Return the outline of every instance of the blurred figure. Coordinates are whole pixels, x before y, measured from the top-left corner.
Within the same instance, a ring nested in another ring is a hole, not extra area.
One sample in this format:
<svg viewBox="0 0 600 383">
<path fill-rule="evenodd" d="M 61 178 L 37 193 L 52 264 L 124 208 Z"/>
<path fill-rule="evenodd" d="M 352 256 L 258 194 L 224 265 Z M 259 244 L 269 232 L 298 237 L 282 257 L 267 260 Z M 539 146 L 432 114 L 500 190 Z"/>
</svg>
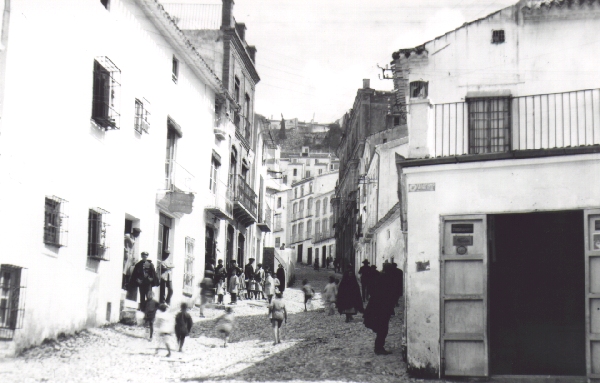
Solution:
<svg viewBox="0 0 600 383">
<path fill-rule="evenodd" d="M 182 348 L 186 337 L 189 333 L 193 325 L 192 319 L 190 315 L 187 311 L 188 307 L 186 303 L 181 303 L 180 307 L 180 311 L 175 317 L 175 332 L 179 348 L 179 352 L 182 352 Z"/>
<path fill-rule="evenodd" d="M 329 283 L 325 287 L 323 291 L 323 298 L 325 305 L 328 309 L 328 315 L 334 315 L 335 311 L 335 306 L 336 304 L 338 291 L 337 290 L 337 286 L 335 283 L 335 278 L 332 274 L 329 278 Z"/>
<path fill-rule="evenodd" d="M 353 270 L 349 269 L 344 275 L 339 285 L 339 288 L 337 302 L 338 313 L 346 315 L 346 323 L 352 321 L 354 315 L 358 312 L 364 312 L 360 289 L 355 275 Z"/>
<path fill-rule="evenodd" d="M 215 328 L 218 333 L 224 337 L 224 343 L 223 348 L 227 347 L 227 342 L 228 342 L 232 332 L 234 323 L 234 315 L 232 307 L 229 306 L 225 308 L 225 312 L 222 316 L 217 319 Z"/>
</svg>

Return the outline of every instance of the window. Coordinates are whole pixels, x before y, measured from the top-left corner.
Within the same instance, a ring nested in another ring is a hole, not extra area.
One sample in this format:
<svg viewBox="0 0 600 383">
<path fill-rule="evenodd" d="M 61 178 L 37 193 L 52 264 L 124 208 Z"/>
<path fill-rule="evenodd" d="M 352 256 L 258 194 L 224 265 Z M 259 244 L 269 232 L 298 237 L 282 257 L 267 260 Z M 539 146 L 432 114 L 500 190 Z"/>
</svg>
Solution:
<svg viewBox="0 0 600 383">
<path fill-rule="evenodd" d="M 302 214 L 304 210 L 304 200 L 301 200 L 299 204 L 299 208 L 300 214 Z"/>
<path fill-rule="evenodd" d="M 165 189 L 170 191 L 173 187 L 173 171 L 175 164 L 175 158 L 176 142 L 178 137 L 176 129 L 173 128 L 173 122 L 169 117 L 168 122 L 168 130 L 166 144 L 165 172 Z"/>
<path fill-rule="evenodd" d="M 328 230 L 328 220 L 326 217 L 324 220 L 323 218 L 322 226 L 323 232 L 327 232 Z"/>
<path fill-rule="evenodd" d="M 163 255 L 165 250 L 170 250 L 170 244 L 172 223 L 172 219 L 161 213 L 159 216 L 158 244 L 157 253 L 157 259 L 163 260 Z"/>
<path fill-rule="evenodd" d="M 150 114 L 149 109 L 150 103 L 144 97 L 141 101 L 135 98 L 135 107 L 134 128 L 138 133 L 142 134 L 142 132 L 149 133 L 150 124 L 149 121 L 149 116 Z"/>
<path fill-rule="evenodd" d="M 510 97 L 503 97 L 501 98 L 491 98 L 467 99 L 468 106 L 469 142 L 469 153 L 472 154 L 503 152 L 510 150 L 510 141 L 509 137 L 510 121 Z"/>
<path fill-rule="evenodd" d="M 411 98 L 417 98 L 424 99 L 428 97 L 428 82 L 422 81 L 412 81 L 414 82 L 410 82 L 410 94 Z"/>
<path fill-rule="evenodd" d="M 92 119 L 97 126 L 105 130 L 114 129 L 119 129 L 119 120 L 120 116 L 117 109 L 120 84 L 120 69 L 106 56 L 97 58 L 94 62 L 93 92 Z"/>
<path fill-rule="evenodd" d="M 240 81 L 238 77 L 236 75 L 234 78 L 234 95 L 236 103 L 240 104 Z"/>
<path fill-rule="evenodd" d="M 327 212 L 328 199 L 326 197 L 323 202 L 323 214 L 325 215 Z"/>
<path fill-rule="evenodd" d="M 312 210 L 313 204 L 313 198 L 309 198 L 308 201 L 307 210 L 307 214 L 310 215 Z"/>
<path fill-rule="evenodd" d="M 294 198 L 298 198 L 298 188 L 295 188 L 294 191 Z"/>
<path fill-rule="evenodd" d="M 0 339 L 12 339 L 14 335 L 14 330 L 22 328 L 22 324 L 24 311 L 24 295 L 22 290 L 25 288 L 23 272 L 23 268 L 12 265 L 4 264 L 0 266 Z"/>
<path fill-rule="evenodd" d="M 110 0 L 100 0 L 101 4 L 106 8 L 104 9 L 110 10 Z"/>
<path fill-rule="evenodd" d="M 385 138 L 384 137 L 382 141 L 384 145 L 386 142 L 387 144 L 387 139 Z"/>
<path fill-rule="evenodd" d="M 396 116 L 393 119 L 393 125 L 396 126 L 400 125 L 400 117 Z"/>
<path fill-rule="evenodd" d="M 245 116 L 249 121 L 251 117 L 250 112 L 251 114 L 251 104 L 250 97 L 246 92 L 245 97 Z"/>
<path fill-rule="evenodd" d="M 292 228 L 292 242 L 295 242 L 296 233 L 296 229 L 297 229 L 296 225 L 293 225 Z"/>
<path fill-rule="evenodd" d="M 312 222 L 310 219 L 307 223 L 307 238 L 311 238 L 312 226 Z"/>
<path fill-rule="evenodd" d="M 277 208 L 281 208 L 282 206 L 282 198 L 280 197 L 278 197 L 277 202 Z"/>
<path fill-rule="evenodd" d="M 498 44 L 501 43 L 505 42 L 505 35 L 504 30 L 493 30 L 492 33 L 492 43 Z"/>
<path fill-rule="evenodd" d="M 306 171 L 305 176 L 305 178 L 309 178 L 311 175 L 310 171 Z"/>
<path fill-rule="evenodd" d="M 179 60 L 173 54 L 172 61 L 172 78 L 173 82 L 177 84 L 179 75 Z"/>
<path fill-rule="evenodd" d="M 320 221 L 316 221 L 315 226 L 315 235 L 319 234 L 321 230 L 320 229 Z"/>
<path fill-rule="evenodd" d="M 305 192 L 304 185 L 302 185 L 300 189 L 301 189 L 301 196 L 304 196 Z"/>
<path fill-rule="evenodd" d="M 220 165 L 219 161 L 213 156 L 211 162 L 210 177 L 209 190 L 214 194 L 216 193 L 218 176 L 218 172 Z"/>
<path fill-rule="evenodd" d="M 190 237 L 185 237 L 185 260 L 184 267 L 183 290 L 183 294 L 190 296 L 193 294 L 194 286 L 194 251 L 195 239 Z"/>
<path fill-rule="evenodd" d="M 318 173 L 320 176 L 323 172 L 323 169 L 318 169 Z"/>
<path fill-rule="evenodd" d="M 109 260 L 108 254 L 107 231 L 108 224 L 105 215 L 110 213 L 100 208 L 93 208 L 89 209 L 88 220 L 88 248 L 87 255 L 91 258 L 101 260 Z"/>
<path fill-rule="evenodd" d="M 44 237 L 44 243 L 48 245 L 59 247 L 66 246 L 67 244 L 67 224 L 66 205 L 67 201 L 54 196 L 45 198 L 45 214 Z"/>
<path fill-rule="evenodd" d="M 293 176 L 297 176 L 297 169 L 293 169 Z"/>
<path fill-rule="evenodd" d="M 313 184 L 311 181 L 309 184 L 309 194 L 312 193 L 313 193 Z"/>
<path fill-rule="evenodd" d="M 275 247 L 279 248 L 280 246 L 280 237 L 276 237 L 275 240 Z"/>
<path fill-rule="evenodd" d="M 315 215 L 317 218 L 320 214 L 321 207 L 321 203 L 320 200 L 317 200 L 316 205 L 315 211 Z"/>
<path fill-rule="evenodd" d="M 282 228 L 282 218 L 281 214 L 276 214 L 274 215 L 275 223 L 275 230 L 281 230 Z"/>
</svg>

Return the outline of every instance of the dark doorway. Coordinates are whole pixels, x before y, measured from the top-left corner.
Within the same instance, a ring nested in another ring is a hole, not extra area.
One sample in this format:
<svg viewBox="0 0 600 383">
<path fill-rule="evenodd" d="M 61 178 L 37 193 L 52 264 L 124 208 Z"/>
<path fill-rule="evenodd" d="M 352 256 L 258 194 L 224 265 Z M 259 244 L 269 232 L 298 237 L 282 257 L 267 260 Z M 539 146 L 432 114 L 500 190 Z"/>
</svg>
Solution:
<svg viewBox="0 0 600 383">
<path fill-rule="evenodd" d="M 245 241 L 245 237 L 240 233 L 238 236 L 238 246 L 237 263 L 238 267 L 242 265 L 244 265 L 244 261 Z"/>
<path fill-rule="evenodd" d="M 327 246 L 325 245 L 323 246 L 322 247 L 322 265 L 326 265 L 327 255 L 326 256 L 327 250 L 326 252 Z M 331 255 L 330 253 L 329 255 Z"/>
<path fill-rule="evenodd" d="M 234 228 L 230 225 L 229 224 L 227 228 L 226 247 L 226 258 L 225 263 L 228 268 L 231 261 L 234 257 L 233 251 L 234 253 Z"/>
<path fill-rule="evenodd" d="M 213 227 L 206 226 L 205 241 L 205 262 L 214 264 L 216 262 L 215 257 L 215 235 Z"/>
<path fill-rule="evenodd" d="M 307 264 L 312 264 L 312 248 L 308 248 L 307 251 Z"/>
<path fill-rule="evenodd" d="M 303 247 L 302 245 L 298 245 L 297 248 L 297 262 L 300 263 L 302 262 L 303 256 Z"/>
<path fill-rule="evenodd" d="M 490 314 L 490 372 L 496 375 L 586 375 L 585 336 L 585 270 L 583 212 L 579 211 L 521 214 L 510 214 L 491 216 L 489 226 L 494 228 L 490 234 L 493 245 L 490 252 L 489 298 Z"/>
</svg>

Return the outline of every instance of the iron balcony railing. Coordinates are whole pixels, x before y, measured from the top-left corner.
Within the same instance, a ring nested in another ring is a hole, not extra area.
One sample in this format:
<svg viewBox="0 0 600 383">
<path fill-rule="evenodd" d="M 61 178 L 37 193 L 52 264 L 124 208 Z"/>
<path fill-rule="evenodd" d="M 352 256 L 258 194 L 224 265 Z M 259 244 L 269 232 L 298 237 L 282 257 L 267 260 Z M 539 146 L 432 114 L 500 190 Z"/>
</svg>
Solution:
<svg viewBox="0 0 600 383">
<path fill-rule="evenodd" d="M 292 235 L 292 243 L 303 241 L 305 239 L 304 234 L 305 233 L 300 233 Z"/>
<path fill-rule="evenodd" d="M 247 210 L 255 217 L 257 216 L 257 195 L 253 190 L 246 182 L 244 178 L 240 175 L 238 175 L 235 183 L 236 183 L 234 191 L 234 202 L 240 203 Z"/>
<path fill-rule="evenodd" d="M 304 218 L 304 210 L 300 210 L 302 211 L 293 212 L 292 215 L 292 221 Z"/>
<path fill-rule="evenodd" d="M 315 243 L 320 242 L 326 240 L 335 236 L 335 231 L 333 230 L 327 230 L 315 233 L 314 237 L 312 242 Z"/>
<path fill-rule="evenodd" d="M 215 185 L 216 190 L 210 193 L 207 201 L 205 209 L 216 215 L 220 218 L 224 218 L 231 219 L 233 216 L 233 191 L 230 189 L 223 183 L 220 181 L 213 185 Z"/>
<path fill-rule="evenodd" d="M 598 114 L 600 95 L 600 89 L 586 89 L 567 92 L 491 99 L 492 103 L 482 104 L 483 98 L 460 102 L 434 105 L 433 125 L 435 141 L 432 150 L 435 157 L 440 157 L 523 150 L 563 148 L 596 145 L 600 144 L 600 118 Z M 500 99 L 507 100 L 507 104 L 493 102 Z"/>
<path fill-rule="evenodd" d="M 167 159 L 165 162 L 165 189 L 171 191 L 177 191 L 189 193 L 193 193 L 196 192 L 197 188 L 195 184 L 196 181 L 194 175 L 190 173 L 187 169 L 180 165 L 175 160 Z"/>
</svg>

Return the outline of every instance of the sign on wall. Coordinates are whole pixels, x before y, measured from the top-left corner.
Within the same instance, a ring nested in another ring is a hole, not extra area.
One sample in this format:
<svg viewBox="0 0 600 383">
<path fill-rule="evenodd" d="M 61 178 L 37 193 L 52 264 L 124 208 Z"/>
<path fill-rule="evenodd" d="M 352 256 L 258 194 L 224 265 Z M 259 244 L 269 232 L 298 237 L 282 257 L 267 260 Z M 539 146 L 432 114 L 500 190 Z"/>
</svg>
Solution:
<svg viewBox="0 0 600 383">
<path fill-rule="evenodd" d="M 420 183 L 418 184 L 409 184 L 408 187 L 408 191 L 411 192 L 420 192 L 431 191 L 435 191 L 435 183 Z"/>
</svg>

